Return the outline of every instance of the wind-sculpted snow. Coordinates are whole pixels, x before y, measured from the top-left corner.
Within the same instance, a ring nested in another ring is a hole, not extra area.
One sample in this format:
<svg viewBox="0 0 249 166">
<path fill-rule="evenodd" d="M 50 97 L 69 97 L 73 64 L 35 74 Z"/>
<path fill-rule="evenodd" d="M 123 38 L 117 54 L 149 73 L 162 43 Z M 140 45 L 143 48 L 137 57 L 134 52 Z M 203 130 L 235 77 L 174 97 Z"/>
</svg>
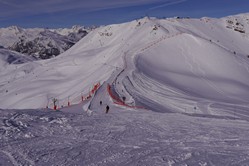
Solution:
<svg viewBox="0 0 249 166">
<path fill-rule="evenodd" d="M 218 101 L 237 102 L 235 101 L 246 102 L 249 94 L 249 78 L 244 76 L 249 75 L 249 60 L 237 56 L 232 53 L 222 49 L 214 44 L 210 43 L 210 42 L 188 34 L 182 34 L 182 35 L 165 41 L 156 47 L 156 49 L 152 49 L 142 54 L 138 55 L 137 62 L 138 69 L 140 73 L 143 73 L 152 78 L 160 82 L 176 88 L 186 93 L 196 97 Z M 240 60 L 245 62 L 245 64 L 241 64 Z"/>
</svg>

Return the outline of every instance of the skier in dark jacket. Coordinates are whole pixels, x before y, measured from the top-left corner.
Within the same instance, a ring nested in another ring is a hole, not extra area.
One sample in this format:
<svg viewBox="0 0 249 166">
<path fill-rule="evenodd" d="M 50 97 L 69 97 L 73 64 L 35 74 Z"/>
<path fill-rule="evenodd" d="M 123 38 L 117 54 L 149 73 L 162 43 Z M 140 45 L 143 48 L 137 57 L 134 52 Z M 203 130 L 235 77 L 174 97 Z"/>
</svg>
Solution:
<svg viewBox="0 0 249 166">
<path fill-rule="evenodd" d="M 107 104 L 106 108 L 106 112 L 107 114 L 109 110 L 109 106 Z"/>
</svg>

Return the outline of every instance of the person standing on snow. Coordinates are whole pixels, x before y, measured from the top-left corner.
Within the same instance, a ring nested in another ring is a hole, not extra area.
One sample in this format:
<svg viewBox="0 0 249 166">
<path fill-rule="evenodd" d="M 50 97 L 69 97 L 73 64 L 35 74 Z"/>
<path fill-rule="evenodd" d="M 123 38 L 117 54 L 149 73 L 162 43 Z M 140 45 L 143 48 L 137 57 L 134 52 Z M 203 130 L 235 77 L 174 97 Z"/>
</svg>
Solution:
<svg viewBox="0 0 249 166">
<path fill-rule="evenodd" d="M 107 114 L 109 110 L 109 106 L 107 104 L 106 109 L 106 114 Z"/>
</svg>

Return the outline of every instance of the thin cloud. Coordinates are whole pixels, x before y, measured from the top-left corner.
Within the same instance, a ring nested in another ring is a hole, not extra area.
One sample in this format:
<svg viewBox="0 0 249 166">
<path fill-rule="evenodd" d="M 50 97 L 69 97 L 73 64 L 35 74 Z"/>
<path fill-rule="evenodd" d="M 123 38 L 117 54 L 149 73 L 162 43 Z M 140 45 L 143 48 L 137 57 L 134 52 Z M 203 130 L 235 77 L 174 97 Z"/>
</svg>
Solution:
<svg viewBox="0 0 249 166">
<path fill-rule="evenodd" d="M 161 5 L 156 6 L 151 8 L 149 8 L 149 10 L 153 10 L 161 8 L 168 6 L 179 4 L 188 1 L 186 0 L 178 0 L 172 1 L 173 0 L 169 1 Z"/>
<path fill-rule="evenodd" d="M 122 7 L 126 7 L 151 4 L 158 3 L 162 3 L 166 1 L 164 0 L 104 0 L 106 1 L 100 0 L 89 0 L 85 1 L 81 0 L 45 0 L 41 1 L 31 0 L 0 0 L 0 19 L 5 19 L 12 18 L 20 16 L 27 16 L 39 14 L 49 13 L 53 13 L 67 11 L 76 9 L 78 10 L 87 11 L 85 12 L 100 10 L 117 8 Z"/>
</svg>

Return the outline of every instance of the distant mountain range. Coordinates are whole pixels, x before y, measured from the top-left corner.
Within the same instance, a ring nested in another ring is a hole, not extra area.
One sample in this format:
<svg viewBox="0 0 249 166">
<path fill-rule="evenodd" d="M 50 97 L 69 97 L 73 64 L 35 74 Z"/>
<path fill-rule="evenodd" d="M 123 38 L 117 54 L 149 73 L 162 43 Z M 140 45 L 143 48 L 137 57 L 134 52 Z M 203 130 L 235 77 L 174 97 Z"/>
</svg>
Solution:
<svg viewBox="0 0 249 166">
<path fill-rule="evenodd" d="M 18 52 L 27 55 L 40 59 L 48 59 L 56 56 L 62 53 L 67 50 L 91 31 L 91 28 L 87 28 L 82 26 L 74 26 L 71 28 L 49 29 L 45 28 L 32 28 L 26 29 L 15 26 L 4 28 L 0 28 L 0 48 L 4 48 Z"/>
</svg>

